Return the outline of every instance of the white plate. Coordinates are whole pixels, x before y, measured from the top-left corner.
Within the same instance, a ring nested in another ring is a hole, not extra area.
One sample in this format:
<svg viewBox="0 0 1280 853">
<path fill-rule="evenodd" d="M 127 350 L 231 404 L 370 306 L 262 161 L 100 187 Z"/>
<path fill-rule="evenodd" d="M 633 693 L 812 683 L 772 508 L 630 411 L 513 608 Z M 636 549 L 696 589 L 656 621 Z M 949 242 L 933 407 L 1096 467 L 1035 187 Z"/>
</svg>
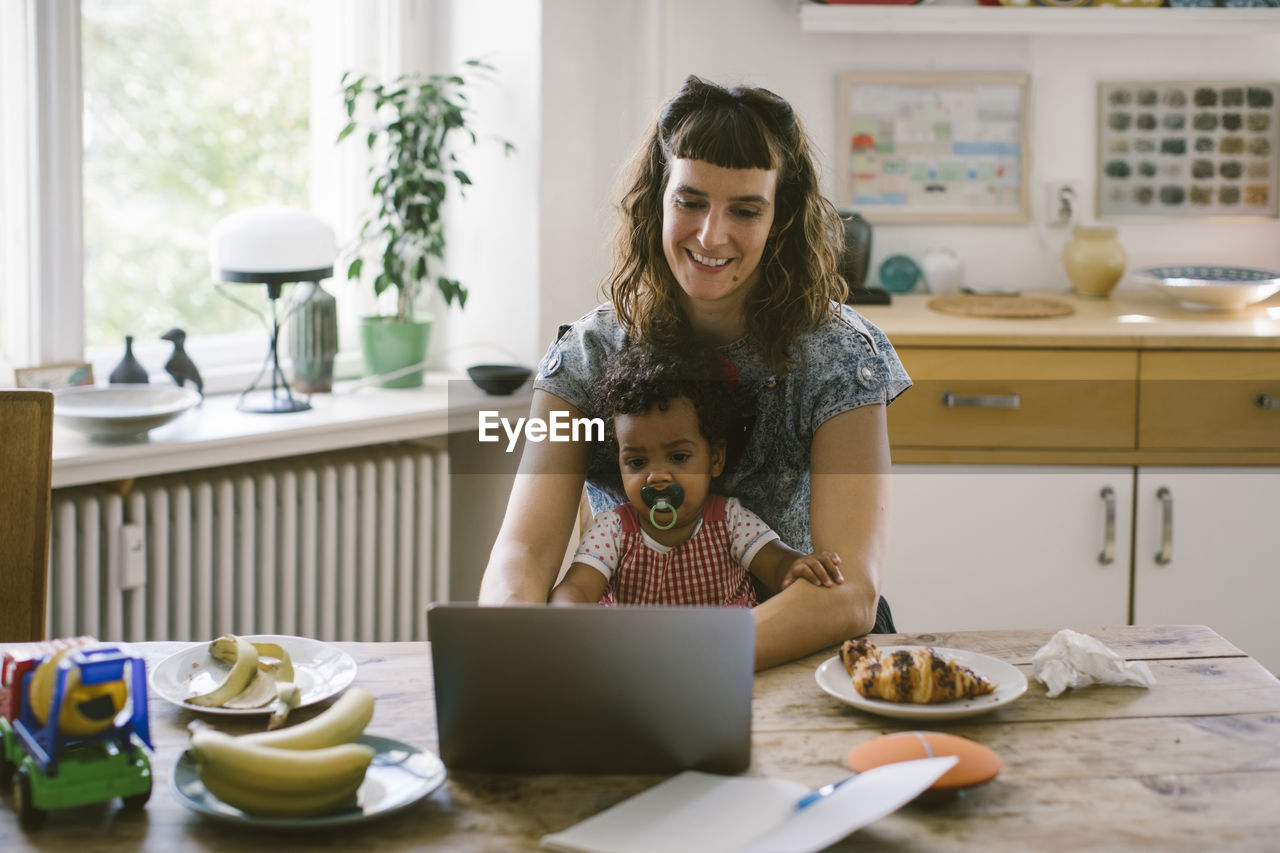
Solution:
<svg viewBox="0 0 1280 853">
<path fill-rule="evenodd" d="M 194 389 L 170 385 L 115 384 L 102 387 L 76 387 L 60 390 L 55 393 L 54 412 L 57 423 L 95 439 L 106 441 L 123 441 L 145 436 L 149 430 L 169 423 L 200 402 L 202 398 Z"/>
<path fill-rule="evenodd" d="M 823 662 L 814 673 L 819 686 L 830 695 L 860 710 L 892 718 L 911 720 L 949 720 L 981 714 L 1010 703 L 1020 697 L 1028 687 L 1026 677 L 1014 666 L 998 659 L 970 651 L 934 646 L 935 650 L 941 655 L 967 667 L 996 683 L 997 687 L 993 693 L 971 699 L 958 700 L 932 705 L 894 702 L 865 698 L 854 689 L 851 679 L 838 655 Z M 882 653 L 919 647 L 918 646 L 878 646 Z"/>
<path fill-rule="evenodd" d="M 213 658 L 208 651 L 209 642 L 195 644 L 166 658 L 152 669 L 150 680 L 152 691 L 172 703 L 191 710 L 215 715 L 246 716 L 269 714 L 273 709 L 271 703 L 260 708 L 242 709 L 200 706 L 186 702 L 187 697 L 212 690 L 222 681 L 228 669 L 227 665 Z M 299 707 L 306 707 L 336 695 L 353 682 L 356 672 L 356 663 L 350 655 L 329 644 L 311 639 L 285 635 L 244 635 L 244 639 L 254 642 L 274 642 L 289 653 L 295 670 L 295 682 L 301 691 Z"/>
<path fill-rule="evenodd" d="M 219 820 L 267 828 L 289 829 L 312 828 L 361 822 L 393 813 L 429 795 L 445 782 L 446 769 L 437 756 L 396 740 L 372 735 L 362 735 L 356 741 L 374 747 L 376 754 L 352 805 L 344 810 L 312 817 L 266 817 L 250 815 L 220 800 L 208 792 L 199 778 L 196 764 L 186 750 L 177 758 L 171 777 L 171 788 L 181 803 L 194 811 Z"/>
</svg>

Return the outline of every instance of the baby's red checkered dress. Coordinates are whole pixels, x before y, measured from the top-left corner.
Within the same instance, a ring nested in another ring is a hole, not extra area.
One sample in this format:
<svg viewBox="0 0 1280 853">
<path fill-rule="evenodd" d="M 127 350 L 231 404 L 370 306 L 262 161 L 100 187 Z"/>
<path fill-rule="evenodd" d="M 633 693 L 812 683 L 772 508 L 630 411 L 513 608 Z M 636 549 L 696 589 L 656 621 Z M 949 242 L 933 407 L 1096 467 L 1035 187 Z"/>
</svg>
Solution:
<svg viewBox="0 0 1280 853">
<path fill-rule="evenodd" d="M 580 544 L 575 561 L 589 563 L 611 577 L 600 604 L 657 605 L 755 606 L 756 598 L 745 566 L 760 548 L 778 537 L 761 519 L 735 503 L 731 530 L 726 498 L 711 494 L 704 509 L 700 526 L 689 539 L 663 553 L 646 543 L 636 508 L 628 502 L 600 516 Z"/>
</svg>

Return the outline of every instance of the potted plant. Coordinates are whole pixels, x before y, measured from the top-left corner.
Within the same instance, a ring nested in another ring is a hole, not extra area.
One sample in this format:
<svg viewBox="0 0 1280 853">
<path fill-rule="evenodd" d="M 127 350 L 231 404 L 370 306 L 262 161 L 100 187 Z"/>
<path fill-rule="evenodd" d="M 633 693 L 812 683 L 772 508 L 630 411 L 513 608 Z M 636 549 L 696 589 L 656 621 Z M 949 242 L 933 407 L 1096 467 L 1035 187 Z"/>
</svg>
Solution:
<svg viewBox="0 0 1280 853">
<path fill-rule="evenodd" d="M 360 330 L 366 373 L 383 376 L 424 362 L 432 323 L 430 317 L 415 317 L 413 305 L 423 286 L 433 281 L 447 304 L 464 307 L 468 291 L 461 283 L 436 272 L 447 247 L 442 210 L 452 184 L 461 196 L 472 180 L 456 163 L 457 144 L 474 145 L 478 139 L 471 126 L 465 78 L 458 74 L 405 75 L 388 84 L 348 72 L 342 78 L 343 97 L 348 121 L 338 136 L 339 142 L 357 130 L 361 123 L 356 111 L 363 100 L 372 107 L 365 141 L 376 157 L 369 170 L 374 207 L 361 225 L 356 255 L 347 268 L 347 279 L 360 279 L 366 258 L 376 257 L 378 266 L 372 285 L 377 297 L 395 287 L 398 307 L 394 315 L 363 317 Z M 382 382 L 383 387 L 415 387 L 422 384 L 421 368 Z M 493 70 L 478 60 L 465 63 L 471 69 Z M 508 142 L 502 142 L 508 154 L 514 147 Z"/>
</svg>

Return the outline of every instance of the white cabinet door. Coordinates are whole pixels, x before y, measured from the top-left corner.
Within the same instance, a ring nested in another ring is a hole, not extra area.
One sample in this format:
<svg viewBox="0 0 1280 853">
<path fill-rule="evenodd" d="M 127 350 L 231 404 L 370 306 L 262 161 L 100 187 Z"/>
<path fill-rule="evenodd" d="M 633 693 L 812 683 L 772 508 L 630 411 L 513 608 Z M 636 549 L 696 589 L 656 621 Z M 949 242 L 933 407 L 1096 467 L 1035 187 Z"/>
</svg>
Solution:
<svg viewBox="0 0 1280 853">
<path fill-rule="evenodd" d="M 1128 467 L 895 465 L 891 539 L 883 586 L 899 630 L 911 632 L 1006 628 L 1054 628 L 1128 623 L 1129 612 L 1133 469 Z M 1107 512 L 1115 514 L 1108 540 Z M 1110 562 L 1101 558 L 1110 541 Z"/>
<path fill-rule="evenodd" d="M 1271 669 L 1280 674 L 1280 632 L 1275 615 L 1280 598 L 1280 468 L 1138 468 L 1136 500 L 1134 615 L 1135 624 L 1183 623 L 1206 624 Z"/>
</svg>

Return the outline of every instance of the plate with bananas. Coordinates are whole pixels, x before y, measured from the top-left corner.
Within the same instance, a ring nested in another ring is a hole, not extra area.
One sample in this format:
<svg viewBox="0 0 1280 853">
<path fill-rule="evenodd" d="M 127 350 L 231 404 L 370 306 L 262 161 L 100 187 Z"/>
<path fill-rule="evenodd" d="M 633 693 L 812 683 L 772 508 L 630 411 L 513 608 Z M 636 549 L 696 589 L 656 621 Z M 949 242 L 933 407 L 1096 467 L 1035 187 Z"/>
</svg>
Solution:
<svg viewBox="0 0 1280 853">
<path fill-rule="evenodd" d="M 293 708 L 310 706 L 336 695 L 353 683 L 357 667 L 352 656 L 322 641 L 287 635 L 227 635 L 206 643 L 196 643 L 168 657 L 151 669 L 151 690 L 175 705 L 208 714 L 242 716 L 271 714 L 270 728 L 279 727 Z"/>
<path fill-rule="evenodd" d="M 374 711 L 374 697 L 361 687 L 353 687 L 327 709 L 303 723 L 275 730 L 235 736 L 217 730 L 205 722 L 193 723 L 191 744 L 176 760 L 170 785 L 177 799 L 192 810 L 218 820 L 279 829 L 319 827 L 365 821 L 400 810 L 436 791 L 445 781 L 446 771 L 438 756 L 394 739 L 364 733 Z"/>
<path fill-rule="evenodd" d="M 830 695 L 860 710 L 886 717 L 909 720 L 950 720 L 981 714 L 1013 702 L 1026 692 L 1028 685 L 1025 676 L 1015 666 L 993 657 L 961 649 L 921 646 L 878 646 L 864 638 L 844 642 L 838 654 L 823 662 L 814 673 L 818 686 Z"/>
</svg>

